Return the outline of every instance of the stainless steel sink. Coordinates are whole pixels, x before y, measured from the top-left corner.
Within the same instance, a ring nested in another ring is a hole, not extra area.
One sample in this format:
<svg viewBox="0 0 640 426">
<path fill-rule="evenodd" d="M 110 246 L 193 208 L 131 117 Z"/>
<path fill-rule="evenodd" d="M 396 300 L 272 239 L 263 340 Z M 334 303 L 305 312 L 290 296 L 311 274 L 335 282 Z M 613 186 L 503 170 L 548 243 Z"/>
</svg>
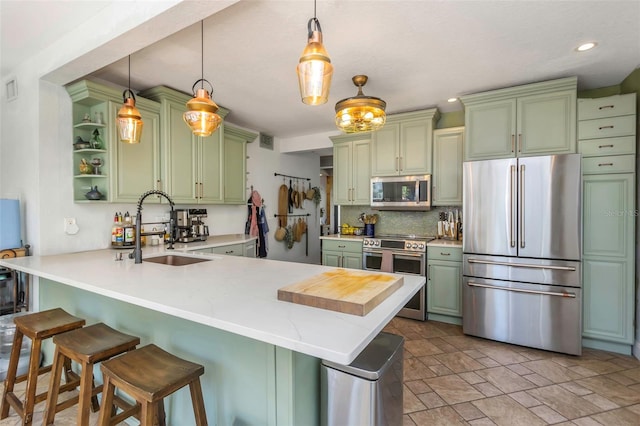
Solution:
<svg viewBox="0 0 640 426">
<path fill-rule="evenodd" d="M 213 259 L 206 258 L 192 257 L 176 255 L 161 255 L 163 256 L 158 256 L 146 258 L 143 259 L 144 262 L 150 262 L 168 265 L 175 266 L 182 266 L 196 263 L 205 262 L 212 260 Z"/>
</svg>

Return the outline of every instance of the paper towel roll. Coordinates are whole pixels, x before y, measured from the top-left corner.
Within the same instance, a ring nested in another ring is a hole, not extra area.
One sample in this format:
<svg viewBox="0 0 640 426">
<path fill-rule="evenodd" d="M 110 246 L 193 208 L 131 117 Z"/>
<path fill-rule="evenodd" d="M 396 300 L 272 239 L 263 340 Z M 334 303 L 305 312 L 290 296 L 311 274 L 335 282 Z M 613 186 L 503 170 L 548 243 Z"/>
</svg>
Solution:
<svg viewBox="0 0 640 426">
<path fill-rule="evenodd" d="M 21 247 L 21 232 L 20 209 L 19 200 L 11 199 L 0 199 L 0 250 L 12 248 L 17 248 Z"/>
</svg>

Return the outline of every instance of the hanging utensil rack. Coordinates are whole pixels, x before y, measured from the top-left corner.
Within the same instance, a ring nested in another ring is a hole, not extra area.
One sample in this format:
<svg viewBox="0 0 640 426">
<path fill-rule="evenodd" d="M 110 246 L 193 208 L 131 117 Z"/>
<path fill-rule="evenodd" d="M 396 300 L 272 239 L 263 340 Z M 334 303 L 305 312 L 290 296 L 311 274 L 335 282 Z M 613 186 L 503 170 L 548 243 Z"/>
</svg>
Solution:
<svg viewBox="0 0 640 426">
<path fill-rule="evenodd" d="M 303 180 L 310 181 L 311 179 L 312 178 L 301 177 L 277 173 L 278 172 L 274 173 L 274 176 L 281 176 L 286 178 L 287 177 L 293 179 L 299 180 Z"/>
<path fill-rule="evenodd" d="M 310 216 L 310 213 L 305 213 L 307 214 L 275 214 L 272 216 L 277 217 L 285 217 L 283 216 L 292 217 L 301 217 Z"/>
</svg>

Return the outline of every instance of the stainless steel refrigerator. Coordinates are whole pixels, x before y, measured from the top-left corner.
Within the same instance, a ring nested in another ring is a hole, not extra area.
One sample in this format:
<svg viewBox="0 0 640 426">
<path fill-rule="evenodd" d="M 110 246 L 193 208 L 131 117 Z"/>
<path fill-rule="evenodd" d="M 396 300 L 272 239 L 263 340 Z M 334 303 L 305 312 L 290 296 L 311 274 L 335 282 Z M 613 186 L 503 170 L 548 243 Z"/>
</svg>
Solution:
<svg viewBox="0 0 640 426">
<path fill-rule="evenodd" d="M 515 344 L 577 355 L 581 354 L 581 333 L 582 299 L 581 276 L 581 163 L 579 154 L 560 155 L 465 162 L 463 168 L 463 219 L 464 225 L 463 254 L 463 333 Z"/>
</svg>

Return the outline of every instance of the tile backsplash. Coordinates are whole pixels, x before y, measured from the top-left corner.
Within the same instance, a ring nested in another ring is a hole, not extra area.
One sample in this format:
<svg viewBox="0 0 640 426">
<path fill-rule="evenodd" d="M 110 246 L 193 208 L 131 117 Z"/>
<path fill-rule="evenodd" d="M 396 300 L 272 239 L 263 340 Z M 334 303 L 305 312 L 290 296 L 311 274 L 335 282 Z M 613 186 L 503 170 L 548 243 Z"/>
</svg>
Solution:
<svg viewBox="0 0 640 426">
<path fill-rule="evenodd" d="M 364 226 L 357 220 L 361 213 L 372 214 L 377 213 L 379 218 L 375 226 L 375 234 L 410 234 L 435 236 L 437 233 L 437 223 L 439 219 L 439 213 L 458 210 L 462 212 L 462 206 L 432 207 L 431 211 L 386 211 L 374 210 L 365 206 L 341 206 L 340 213 L 340 224 L 347 223 L 352 226 Z"/>
</svg>

